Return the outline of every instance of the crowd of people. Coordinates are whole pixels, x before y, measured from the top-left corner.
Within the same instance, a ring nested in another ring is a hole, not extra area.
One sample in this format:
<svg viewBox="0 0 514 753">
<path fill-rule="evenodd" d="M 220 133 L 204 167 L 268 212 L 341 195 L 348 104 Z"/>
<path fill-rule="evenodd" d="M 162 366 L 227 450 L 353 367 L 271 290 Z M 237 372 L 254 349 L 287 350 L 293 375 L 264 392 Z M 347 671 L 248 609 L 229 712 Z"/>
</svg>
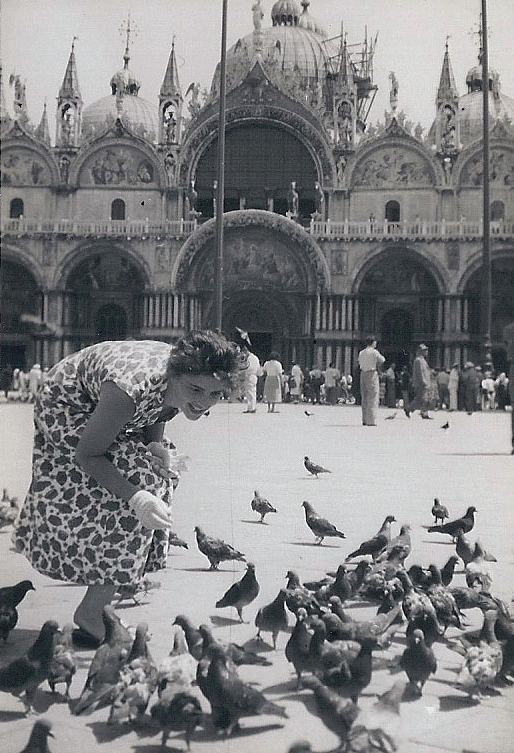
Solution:
<svg viewBox="0 0 514 753">
<path fill-rule="evenodd" d="M 35 363 L 30 369 L 13 368 L 9 363 L 0 369 L 0 393 L 6 401 L 13 400 L 23 402 L 34 402 L 36 394 L 40 386 L 45 380 L 48 369 L 46 368 L 42 369 L 39 363 Z"/>
</svg>

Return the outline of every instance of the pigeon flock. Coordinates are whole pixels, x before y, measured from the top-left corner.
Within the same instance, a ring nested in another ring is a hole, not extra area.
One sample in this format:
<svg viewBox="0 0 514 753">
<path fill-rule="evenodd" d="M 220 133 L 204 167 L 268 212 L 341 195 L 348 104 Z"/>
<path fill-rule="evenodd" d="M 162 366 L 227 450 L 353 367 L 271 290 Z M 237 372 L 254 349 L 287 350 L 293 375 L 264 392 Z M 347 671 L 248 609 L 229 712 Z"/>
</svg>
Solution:
<svg viewBox="0 0 514 753">
<path fill-rule="evenodd" d="M 289 713 L 281 698 L 301 698 L 339 740 L 337 753 L 399 751 L 403 740 L 395 734 L 402 705 L 423 696 L 425 685 L 440 672 L 433 644 L 441 643 L 454 653 L 460 667 L 452 683 L 470 706 L 514 681 L 514 617 L 508 605 L 494 593 L 492 562 L 497 561 L 478 540 L 470 541 L 478 511 L 470 505 L 460 517 L 452 517 L 437 497 L 427 508 L 427 534 L 444 536 L 452 552 L 443 568 L 418 560 L 412 546 L 410 523 L 403 523 L 394 535 L 395 516 L 390 514 L 354 549 L 345 544 L 346 535 L 335 524 L 318 514 L 310 502 L 302 501 L 306 538 L 323 552 L 325 539 L 336 539 L 341 551 L 340 565 L 317 581 L 302 581 L 300 563 L 277 578 L 275 598 L 260 602 L 259 566 L 246 560 L 245 553 L 195 526 L 197 550 L 207 559 L 206 570 L 215 571 L 224 562 L 244 563 L 244 573 L 214 602 L 217 609 L 235 610 L 239 623 L 254 624 L 254 638 L 244 644 L 222 641 L 216 635 L 216 619 L 207 615 L 203 624 L 196 625 L 187 614 L 177 614 L 169 628 L 169 654 L 153 659 L 151 627 L 144 621 L 129 629 L 116 610 L 139 605 L 138 595 L 147 596 L 160 585 L 146 577 L 139 583 L 120 587 L 115 605 L 103 608 L 105 638 L 92 655 L 82 689 L 73 688 L 79 664 L 71 624 L 60 628 L 56 620 L 46 619 L 32 647 L 0 667 L 0 700 L 5 693 L 20 699 L 27 714 L 32 713 L 37 693 L 47 687 L 53 698 L 65 701 L 74 717 L 105 708 L 105 724 L 121 729 L 138 729 L 138 734 L 161 735 L 161 750 L 170 749 L 169 736 L 182 737 L 187 750 L 194 747 L 197 734 L 232 739 L 245 732 L 245 718 L 270 715 L 278 725 L 288 725 Z M 15 642 L 19 614 L 34 587 L 28 579 L 0 589 L 0 635 L 4 644 Z M 50 752 L 49 739 L 60 734 L 48 719 L 37 719 L 22 753 Z M 248 505 L 264 527 L 279 520 L 280 512 L 256 490 Z M 271 697 L 266 690 L 266 671 L 283 656 L 289 669 L 283 680 L 283 694 Z M 371 710 L 364 712 L 360 700 L 369 690 L 375 672 L 384 671 L 391 675 L 389 690 L 378 694 Z M 315 478 L 330 471 L 304 456 L 304 469 Z M 466 611 L 474 608 L 482 615 L 479 630 L 470 630 Z M 259 667 L 262 689 L 245 675 L 247 666 Z M 315 741 L 298 741 L 287 752 L 314 750 Z M 13 504 L 4 489 L 5 513 Z M 359 616 L 359 608 L 366 606 L 367 620 Z"/>
</svg>

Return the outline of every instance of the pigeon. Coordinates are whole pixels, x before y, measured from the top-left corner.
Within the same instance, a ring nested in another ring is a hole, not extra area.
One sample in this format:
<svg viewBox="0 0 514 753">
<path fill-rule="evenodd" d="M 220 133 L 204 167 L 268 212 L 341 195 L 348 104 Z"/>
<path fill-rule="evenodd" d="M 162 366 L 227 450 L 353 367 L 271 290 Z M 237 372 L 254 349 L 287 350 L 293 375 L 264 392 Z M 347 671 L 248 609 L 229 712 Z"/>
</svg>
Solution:
<svg viewBox="0 0 514 753">
<path fill-rule="evenodd" d="M 458 528 L 455 533 L 456 554 L 461 558 L 465 565 L 472 561 L 474 557 L 474 551 L 469 542 L 464 535 L 464 531 L 462 528 Z"/>
<path fill-rule="evenodd" d="M 260 587 L 255 575 L 255 565 L 247 562 L 246 571 L 241 580 L 235 583 L 229 588 L 221 599 L 216 602 L 216 608 L 234 607 L 238 614 L 240 623 L 244 622 L 242 614 L 243 607 L 247 606 L 256 599 L 260 591 Z"/>
<path fill-rule="evenodd" d="M 489 593 L 492 582 L 492 574 L 490 566 L 487 563 L 485 552 L 479 542 L 476 542 L 472 560 L 465 565 L 465 576 L 467 585 L 472 586 L 474 581 L 479 580 L 483 590 Z"/>
<path fill-rule="evenodd" d="M 484 622 L 478 646 L 470 645 L 464 646 L 465 661 L 457 678 L 456 683 L 461 686 L 467 691 L 470 698 L 480 698 L 483 690 L 492 685 L 502 668 L 503 660 L 503 654 L 501 645 L 496 639 L 494 632 L 494 626 L 497 616 L 497 610 L 487 610 L 484 614 Z"/>
<path fill-rule="evenodd" d="M 15 659 L 0 669 L 0 691 L 8 693 L 20 698 L 24 694 L 23 701 L 27 715 L 31 713 L 33 701 L 38 687 L 47 679 L 54 652 L 55 635 L 60 631 L 57 622 L 53 620 L 48 620 L 43 625 L 35 642 L 24 656 Z"/>
<path fill-rule="evenodd" d="M 30 580 L 23 580 L 14 585 L 0 588 L 0 636 L 6 644 L 9 633 L 16 627 L 18 620 L 18 614 L 17 607 L 21 602 L 29 590 L 36 590 Z"/>
<path fill-rule="evenodd" d="M 454 540 L 458 530 L 461 529 L 465 533 L 469 533 L 474 526 L 475 521 L 474 518 L 474 513 L 478 510 L 473 506 L 468 507 L 464 516 L 460 518 L 441 525 L 433 525 L 428 528 L 428 532 L 436 532 L 450 535 Z"/>
<path fill-rule="evenodd" d="M 314 616 L 311 622 L 314 632 L 309 645 L 309 652 L 312 662 L 312 671 L 322 677 L 327 670 L 341 668 L 342 663 L 356 657 L 362 645 L 355 641 L 343 640 L 327 641 L 327 629 L 324 621 Z"/>
<path fill-rule="evenodd" d="M 195 730 L 203 721 L 202 709 L 198 698 L 189 692 L 182 691 L 170 697 L 166 696 L 161 697 L 150 709 L 151 717 L 162 728 L 161 749 L 165 750 L 168 737 L 172 731 L 184 732 L 184 737 L 187 749 L 190 750 L 191 738 Z"/>
<path fill-rule="evenodd" d="M 254 496 L 251 502 L 251 506 L 252 510 L 260 514 L 261 517 L 259 522 L 264 524 L 264 519 L 267 514 L 272 513 L 276 513 L 277 511 L 266 498 L 262 497 L 256 489 L 254 492 Z"/>
<path fill-rule="evenodd" d="M 222 647 L 214 646 L 212 650 L 212 656 L 207 675 L 207 682 L 216 701 L 216 705 L 225 711 L 228 717 L 229 723 L 226 729 L 226 735 L 229 736 L 241 717 L 265 714 L 275 715 L 284 718 L 288 718 L 285 708 L 269 701 L 262 693 L 253 687 L 247 684 L 236 675 L 227 673 L 226 668 L 226 659 Z"/>
<path fill-rule="evenodd" d="M 415 629 L 408 639 L 408 644 L 400 659 L 400 665 L 409 678 L 410 686 L 413 691 L 417 696 L 421 696 L 423 692 L 423 688 L 430 675 L 435 673 L 437 668 L 437 663 L 435 655 L 432 649 L 426 645 L 422 629 Z"/>
<path fill-rule="evenodd" d="M 455 599 L 451 593 L 442 583 L 441 573 L 439 569 L 436 565 L 432 564 L 428 567 L 432 577 L 432 583 L 427 590 L 427 594 L 435 609 L 438 621 L 443 627 L 445 632 L 450 625 L 463 629 Z"/>
<path fill-rule="evenodd" d="M 148 648 L 149 635 L 147 623 L 138 623 L 132 647 L 124 665 L 121 670 L 119 680 L 115 687 L 108 721 L 108 725 L 128 721 L 141 720 L 148 706 L 150 698 L 157 686 L 158 673 L 157 668 Z"/>
<path fill-rule="evenodd" d="M 304 414 L 308 417 L 310 417 L 314 415 L 314 413 L 307 410 L 304 410 Z"/>
<path fill-rule="evenodd" d="M 310 641 L 312 636 L 307 627 L 307 621 L 308 615 L 306 610 L 301 607 L 296 614 L 296 623 L 294 627 L 285 649 L 285 655 L 288 661 L 293 664 L 297 677 L 297 690 L 302 690 L 302 672 L 312 672 L 312 660 L 309 651 Z"/>
<path fill-rule="evenodd" d="M 450 428 L 450 424 L 448 420 L 446 423 L 440 426 L 440 427 L 442 430 L 446 430 Z"/>
<path fill-rule="evenodd" d="M 441 581 L 444 586 L 448 587 L 453 579 L 455 568 L 457 563 L 460 559 L 455 555 L 451 555 L 441 570 Z"/>
<path fill-rule="evenodd" d="M 401 526 L 399 533 L 396 537 L 393 537 L 383 552 L 376 557 L 376 562 L 381 562 L 388 559 L 390 554 L 394 549 L 394 555 L 399 564 L 403 564 L 404 560 L 410 555 L 412 546 L 410 533 L 411 531 L 411 527 L 408 523 Z"/>
<path fill-rule="evenodd" d="M 448 510 L 445 506 L 441 505 L 438 498 L 434 498 L 434 500 L 431 511 L 434 518 L 434 524 L 437 524 L 439 520 L 443 522 L 447 518 L 449 518 Z"/>
<path fill-rule="evenodd" d="M 352 572 L 349 572 L 347 577 L 352 589 L 351 596 L 355 596 L 361 587 L 367 574 L 371 571 L 372 565 L 366 560 L 360 560 Z"/>
<path fill-rule="evenodd" d="M 458 609 L 460 610 L 471 609 L 476 607 L 480 607 L 481 601 L 481 594 L 478 588 L 465 586 L 454 586 L 449 589 L 455 600 Z"/>
<path fill-rule="evenodd" d="M 184 633 L 189 652 L 196 660 L 200 660 L 202 656 L 203 639 L 198 629 L 196 628 L 188 617 L 184 615 L 178 615 L 175 619 L 173 624 L 181 627 Z"/>
<path fill-rule="evenodd" d="M 317 478 L 318 478 L 318 474 L 325 473 L 330 473 L 333 472 L 321 466 L 314 463 L 310 460 L 308 456 L 304 456 L 304 466 L 309 473 Z"/>
<path fill-rule="evenodd" d="M 398 411 L 394 411 L 393 413 L 386 416 L 384 420 L 393 420 L 396 418 L 397 412 Z"/>
<path fill-rule="evenodd" d="M 332 596 L 337 596 L 343 603 L 349 599 L 352 594 L 352 585 L 348 577 L 348 572 L 347 567 L 343 564 L 341 564 L 336 572 L 335 580 L 320 587 L 315 593 L 316 599 L 320 602 L 327 603 Z"/>
<path fill-rule="evenodd" d="M 345 534 L 340 531 L 331 523 L 326 519 L 319 516 L 309 502 L 305 501 L 301 503 L 305 511 L 306 523 L 317 539 L 316 544 L 321 545 L 325 537 L 333 537 L 346 538 Z"/>
<path fill-rule="evenodd" d="M 343 700 L 337 692 L 331 688 L 324 685 L 318 677 L 307 677 L 304 682 L 306 687 L 312 690 L 315 696 L 317 709 L 324 724 L 344 743 L 351 728 L 359 713 L 359 708 L 352 700 Z M 345 750 L 345 748 L 338 748 L 338 750 Z"/>
<path fill-rule="evenodd" d="M 141 602 L 135 597 L 140 593 L 145 596 L 152 590 L 159 589 L 162 584 L 158 581 L 152 581 L 146 577 L 136 584 L 122 584 L 117 587 L 117 592 L 118 598 L 116 602 L 116 605 L 123 601 L 131 599 L 135 605 L 141 606 Z"/>
<path fill-rule="evenodd" d="M 120 671 L 125 663 L 133 644 L 133 638 L 114 611 L 112 605 L 106 605 L 103 609 L 102 617 L 105 629 L 105 638 L 96 651 L 91 663 L 83 690 L 73 710 L 73 714 L 77 715 L 99 703 L 107 703 L 111 700 L 113 692 L 120 678 Z"/>
<path fill-rule="evenodd" d="M 223 541 L 206 535 L 200 527 L 197 526 L 193 529 L 196 535 L 198 550 L 207 557 L 210 563 L 210 570 L 217 570 L 220 562 L 230 560 L 245 561 L 245 555 Z"/>
<path fill-rule="evenodd" d="M 288 624 L 288 619 L 285 607 L 286 593 L 286 589 L 280 589 L 279 593 L 271 603 L 260 608 L 257 613 L 255 619 L 255 625 L 258 629 L 256 640 L 262 640 L 260 632 L 270 632 L 272 635 L 273 647 L 276 651 L 277 638 L 280 631 L 287 632 Z"/>
<path fill-rule="evenodd" d="M 409 621 L 424 613 L 429 613 L 435 618 L 437 617 L 435 608 L 427 595 L 414 589 L 412 581 L 406 572 L 399 570 L 397 573 L 397 577 L 400 581 L 404 590 L 404 596 L 402 602 L 402 609 L 405 616 Z"/>
<path fill-rule="evenodd" d="M 292 613 L 296 614 L 299 608 L 304 608 L 309 615 L 315 614 L 320 615 L 322 614 L 321 606 L 317 600 L 316 596 L 301 584 L 298 574 L 294 571 L 289 570 L 286 575 L 287 580 L 286 589 L 286 606 Z"/>
<path fill-rule="evenodd" d="M 421 613 L 411 618 L 408 622 L 406 630 L 406 635 L 408 639 L 416 629 L 422 630 L 424 635 L 426 646 L 431 647 L 435 641 L 440 640 L 442 635 L 443 631 L 435 615 L 428 612 L 421 612 Z"/>
<path fill-rule="evenodd" d="M 365 541 L 360 544 L 359 548 L 347 555 L 345 562 L 356 557 L 371 555 L 374 562 L 378 557 L 388 546 L 390 539 L 390 524 L 396 520 L 394 516 L 388 515 L 385 519 L 381 527 L 375 536 L 370 539 Z"/>
<path fill-rule="evenodd" d="M 157 689 L 159 697 L 165 692 L 172 695 L 182 691 L 187 691 L 192 685 L 196 677 L 197 667 L 197 661 L 188 649 L 185 632 L 179 624 L 174 626 L 173 641 L 173 646 L 168 656 L 164 658 L 157 668 Z"/>
<path fill-rule="evenodd" d="M 255 652 L 245 649 L 245 647 L 232 642 L 226 643 L 214 639 L 211 629 L 207 625 L 203 624 L 198 627 L 203 639 L 203 656 L 213 654 L 208 649 L 215 644 L 221 647 L 224 651 L 228 659 L 232 661 L 235 666 L 249 665 L 272 666 L 271 662 Z"/>
<path fill-rule="evenodd" d="M 51 753 L 48 744 L 48 737 L 54 737 L 52 730 L 52 723 L 48 720 L 43 718 L 36 721 L 33 725 L 27 745 L 19 753 Z"/>
<path fill-rule="evenodd" d="M 68 624 L 63 627 L 62 635 L 57 638 L 55 642 L 54 653 L 49 669 L 47 680 L 53 694 L 55 691 L 56 685 L 64 683 L 66 687 L 65 696 L 69 700 L 69 691 L 72 681 L 77 669 L 77 662 L 73 645 L 73 625 Z"/>
<path fill-rule="evenodd" d="M 431 575 L 429 574 L 427 570 L 420 565 L 414 564 L 409 567 L 407 574 L 411 580 L 414 587 L 421 590 L 426 591 L 430 585 L 432 581 Z"/>
<path fill-rule="evenodd" d="M 231 726 L 231 718 L 228 710 L 222 705 L 220 696 L 208 675 L 214 649 L 209 647 L 206 653 L 197 664 L 196 681 L 198 687 L 209 703 L 211 707 L 211 716 L 212 724 L 216 730 L 226 731 Z M 231 676 L 238 677 L 237 667 L 224 652 L 224 664 L 220 666 L 227 677 Z M 234 724 L 232 729 L 238 728 L 239 724 Z M 218 645 L 215 650 L 220 650 Z"/>
<path fill-rule="evenodd" d="M 378 644 L 374 638 L 368 637 L 358 641 L 362 644 L 356 657 L 343 662 L 340 667 L 332 668 L 325 672 L 323 680 L 326 685 L 337 690 L 338 694 L 345 697 L 349 697 L 357 705 L 358 699 L 363 690 L 370 684 L 372 676 L 372 650 L 378 648 Z"/>
<path fill-rule="evenodd" d="M 397 604 L 386 614 L 378 614 L 371 620 L 367 621 L 353 620 L 349 619 L 344 622 L 340 621 L 338 629 L 337 639 L 342 640 L 350 640 L 360 642 L 371 639 L 377 642 L 378 647 L 385 648 L 385 644 L 390 641 L 388 631 L 395 621 L 401 610 L 401 605 Z M 324 615 L 323 620 L 327 626 L 326 620 L 330 617 L 336 615 Z"/>
<path fill-rule="evenodd" d="M 170 532 L 168 535 L 168 548 L 175 547 L 188 549 L 189 547 L 187 542 L 179 537 L 175 532 Z"/>
</svg>

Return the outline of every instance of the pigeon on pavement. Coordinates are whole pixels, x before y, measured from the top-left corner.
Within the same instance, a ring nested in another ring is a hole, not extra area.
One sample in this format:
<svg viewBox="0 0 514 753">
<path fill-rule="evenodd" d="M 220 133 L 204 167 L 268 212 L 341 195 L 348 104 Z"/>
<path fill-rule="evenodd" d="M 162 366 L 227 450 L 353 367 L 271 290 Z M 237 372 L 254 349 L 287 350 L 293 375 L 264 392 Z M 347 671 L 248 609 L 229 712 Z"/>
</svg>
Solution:
<svg viewBox="0 0 514 753">
<path fill-rule="evenodd" d="M 394 420 L 397 414 L 397 411 L 394 412 L 385 417 L 385 420 Z"/>
<path fill-rule="evenodd" d="M 197 661 L 190 652 L 187 645 L 186 638 L 183 628 L 178 624 L 174 625 L 173 642 L 173 646 L 168 656 L 164 658 L 157 668 L 157 689 L 160 697 L 165 691 L 169 696 L 189 689 L 195 680 L 197 668 Z"/>
<path fill-rule="evenodd" d="M 463 626 L 460 619 L 459 612 L 454 598 L 450 591 L 442 584 L 442 579 L 440 570 L 436 565 L 432 564 L 428 567 L 432 577 L 432 581 L 427 591 L 427 595 L 435 608 L 438 622 L 442 625 L 445 632 L 449 625 L 455 626 L 462 630 Z"/>
<path fill-rule="evenodd" d="M 340 531 L 331 523 L 326 519 L 319 516 L 309 502 L 305 501 L 301 503 L 305 511 L 306 523 L 317 539 L 316 544 L 321 545 L 325 537 L 333 537 L 346 538 L 345 534 Z"/>
<path fill-rule="evenodd" d="M 199 631 L 188 617 L 184 615 L 177 615 L 173 624 L 181 627 L 184 633 L 189 652 L 197 661 L 202 657 L 202 650 L 203 642 L 202 637 Z"/>
<path fill-rule="evenodd" d="M 315 595 L 318 601 L 326 604 L 332 596 L 337 596 L 343 603 L 351 597 L 352 593 L 352 585 L 350 580 L 349 580 L 347 567 L 344 564 L 340 564 L 337 570 L 335 580 L 324 585 L 323 585 L 315 591 Z"/>
<path fill-rule="evenodd" d="M 446 430 L 450 428 L 450 424 L 448 420 L 445 424 L 441 425 L 440 428 L 444 430 Z"/>
<path fill-rule="evenodd" d="M 443 522 L 447 518 L 449 518 L 448 510 L 445 506 L 441 504 L 438 498 L 434 498 L 434 501 L 431 510 L 432 514 L 434 517 L 434 524 L 437 524 L 439 520 Z"/>
<path fill-rule="evenodd" d="M 286 644 L 285 653 L 287 660 L 294 666 L 297 677 L 297 690 L 302 690 L 302 672 L 312 672 L 312 662 L 309 650 L 310 641 L 312 636 L 307 627 L 307 611 L 303 608 L 299 608 L 296 615 L 297 620 L 290 637 Z"/>
<path fill-rule="evenodd" d="M 17 497 L 10 497 L 6 489 L 4 487 L 2 500 L 0 502 L 0 529 L 6 526 L 13 524 L 16 520 L 20 511 Z"/>
<path fill-rule="evenodd" d="M 502 669 L 503 659 L 502 645 L 497 641 L 494 632 L 494 627 L 497 617 L 497 610 L 487 610 L 484 614 L 484 621 L 478 645 L 465 644 L 463 647 L 465 660 L 456 681 L 457 685 L 462 686 L 471 698 L 480 698 L 483 690 L 491 686 Z M 455 649 L 455 644 L 451 647 Z"/>
<path fill-rule="evenodd" d="M 0 636 L 6 644 L 9 633 L 16 627 L 18 620 L 18 613 L 17 608 L 29 590 L 36 590 L 30 580 L 23 580 L 13 586 L 9 586 L 0 588 Z"/>
<path fill-rule="evenodd" d="M 370 539 L 363 542 L 360 545 L 356 550 L 347 555 L 345 562 L 356 557 L 371 555 L 374 562 L 378 557 L 388 546 L 390 539 L 390 524 L 396 520 L 394 516 L 388 514 L 377 534 Z"/>
<path fill-rule="evenodd" d="M 313 690 L 319 715 L 326 727 L 339 737 L 343 744 L 346 740 L 351 727 L 359 713 L 359 708 L 353 701 L 344 699 L 333 689 L 324 685 L 319 678 L 314 676 L 305 678 L 304 682 L 305 686 Z M 338 750 L 345 750 L 345 748 L 338 748 Z"/>
<path fill-rule="evenodd" d="M 210 563 L 210 570 L 217 570 L 220 562 L 231 560 L 245 561 L 245 555 L 237 550 L 233 547 L 222 540 L 206 535 L 200 527 L 196 526 L 194 530 L 196 536 L 198 549 L 207 557 Z"/>
<path fill-rule="evenodd" d="M 216 602 L 216 608 L 234 607 L 238 614 L 240 622 L 244 622 L 242 614 L 243 607 L 247 606 L 256 599 L 260 591 L 260 587 L 255 575 L 255 565 L 247 562 L 246 571 L 241 580 L 235 583 L 229 588 L 221 599 Z"/>
<path fill-rule="evenodd" d="M 85 684 L 77 703 L 72 712 L 77 715 L 97 704 L 110 701 L 114 689 L 119 681 L 121 669 L 125 663 L 133 644 L 133 638 L 114 611 L 112 605 L 106 605 L 103 609 L 102 617 L 105 629 L 105 638 L 96 651 L 90 666 Z"/>
<path fill-rule="evenodd" d="M 141 604 L 136 597 L 140 594 L 147 595 L 150 591 L 161 588 L 161 583 L 158 581 L 152 581 L 146 577 L 136 584 L 122 584 L 117 587 L 117 593 L 118 597 L 116 604 L 120 603 L 123 601 L 131 599 L 134 603 L 134 604 L 139 606 Z"/>
<path fill-rule="evenodd" d="M 286 576 L 287 580 L 286 589 L 286 606 L 292 613 L 296 614 L 299 608 L 304 608 L 309 615 L 315 614 L 322 615 L 322 609 L 315 595 L 304 586 L 302 585 L 298 574 L 294 571 L 288 570 Z"/>
<path fill-rule="evenodd" d="M 161 749 L 165 751 L 168 738 L 172 731 L 184 732 L 184 737 L 187 749 L 190 750 L 190 742 L 195 730 L 203 721 L 203 715 L 199 699 L 191 693 L 182 691 L 170 697 L 165 695 L 158 700 L 150 709 L 151 717 L 162 728 Z"/>
<path fill-rule="evenodd" d="M 464 516 L 460 518 L 441 525 L 433 525 L 428 528 L 428 532 L 436 532 L 450 535 L 454 539 L 456 538 L 457 532 L 461 529 L 463 533 L 469 533 L 475 525 L 474 514 L 477 510 L 474 506 L 468 507 Z"/>
<path fill-rule="evenodd" d="M 232 661 L 235 666 L 250 665 L 271 666 L 273 663 L 255 652 L 245 649 L 245 647 L 232 642 L 226 643 L 215 639 L 210 628 L 205 624 L 201 624 L 199 630 L 203 639 L 203 656 L 212 656 L 212 652 L 209 648 L 214 645 L 220 646 L 224 651 L 228 659 Z"/>
<path fill-rule="evenodd" d="M 311 461 L 308 456 L 304 456 L 304 466 L 309 473 L 318 478 L 318 474 L 323 473 L 330 473 L 333 472 Z"/>
<path fill-rule="evenodd" d="M 48 737 L 54 737 L 52 730 L 52 725 L 50 721 L 44 718 L 36 721 L 33 725 L 27 745 L 19 753 L 51 753 L 48 744 Z"/>
<path fill-rule="evenodd" d="M 349 697 L 356 705 L 361 692 L 370 684 L 372 677 L 372 650 L 378 648 L 378 644 L 374 638 L 367 637 L 360 640 L 361 647 L 357 656 L 342 663 L 341 667 L 336 667 L 325 672 L 323 680 L 326 685 L 337 690 L 338 694 L 345 697 Z"/>
<path fill-rule="evenodd" d="M 449 586 L 453 579 L 455 569 L 457 562 L 458 564 L 459 558 L 455 555 L 451 555 L 448 559 L 444 565 L 441 570 L 441 580 L 443 585 L 447 587 Z"/>
<path fill-rule="evenodd" d="M 148 649 L 149 636 L 147 623 L 138 623 L 132 647 L 125 663 L 120 672 L 120 678 L 114 690 L 109 717 L 108 724 L 121 723 L 127 721 L 141 720 L 148 706 L 150 698 L 157 686 L 157 679 L 158 673 L 156 665 Z"/>
<path fill-rule="evenodd" d="M 276 513 L 277 511 L 266 498 L 262 497 L 257 490 L 254 490 L 254 496 L 251 502 L 251 506 L 252 510 L 260 514 L 261 517 L 259 522 L 264 524 L 264 519 L 267 514 L 272 513 Z"/>
<path fill-rule="evenodd" d="M 255 619 L 255 625 L 258 629 L 256 640 L 262 640 L 260 632 L 270 632 L 272 635 L 273 647 L 276 651 L 277 638 L 280 631 L 287 632 L 288 624 L 288 619 L 285 607 L 285 602 L 287 593 L 285 588 L 280 590 L 278 594 L 272 602 L 260 608 L 257 613 Z"/>
<path fill-rule="evenodd" d="M 63 627 L 62 634 L 55 641 L 55 645 L 54 654 L 50 666 L 47 680 L 52 692 L 54 694 L 56 685 L 64 683 L 66 687 L 65 696 L 69 700 L 69 691 L 72 681 L 77 669 L 77 662 L 75 652 L 73 648 L 73 624 L 68 624 Z"/>
<path fill-rule="evenodd" d="M 409 679 L 411 689 L 420 697 L 422 694 L 424 685 L 432 673 L 436 673 L 437 663 L 435 655 L 432 649 L 426 645 L 422 629 L 415 629 L 408 639 L 408 644 L 400 660 L 400 665 L 407 675 Z"/>
<path fill-rule="evenodd" d="M 54 645 L 55 637 L 59 630 L 58 624 L 53 620 L 48 620 L 43 625 L 35 642 L 24 656 L 15 659 L 0 669 L 0 691 L 8 693 L 21 699 L 24 704 L 27 714 L 31 712 L 34 699 L 38 686 L 47 679 L 54 652 Z"/>
</svg>

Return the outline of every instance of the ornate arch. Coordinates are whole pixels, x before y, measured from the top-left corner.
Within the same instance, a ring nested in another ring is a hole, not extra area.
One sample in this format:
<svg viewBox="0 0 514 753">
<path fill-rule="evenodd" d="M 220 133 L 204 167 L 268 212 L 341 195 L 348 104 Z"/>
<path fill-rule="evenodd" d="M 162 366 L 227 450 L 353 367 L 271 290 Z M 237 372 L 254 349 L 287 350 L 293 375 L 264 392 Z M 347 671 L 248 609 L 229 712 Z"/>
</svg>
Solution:
<svg viewBox="0 0 514 753">
<path fill-rule="evenodd" d="M 482 182 L 480 169 L 483 163 L 482 142 L 478 140 L 473 142 L 465 147 L 459 155 L 454 169 L 455 175 L 455 184 L 461 187 L 470 188 L 482 186 Z M 494 174 L 494 153 L 501 149 L 509 154 L 508 164 L 498 165 L 498 179 L 503 182 L 505 188 L 514 189 L 514 140 L 511 136 L 503 139 L 491 139 L 490 146 L 490 175 L 491 183 L 495 182 L 496 178 Z M 474 182 L 474 175 L 477 182 Z"/>
<path fill-rule="evenodd" d="M 308 291 L 312 292 L 330 288 L 330 271 L 327 261 L 318 245 L 310 235 L 298 224 L 281 215 L 261 210 L 251 210 L 231 211 L 224 214 L 224 229 L 237 228 L 264 228 L 278 235 L 286 236 L 288 241 L 301 251 L 300 262 L 306 274 Z M 214 242 L 216 223 L 212 218 L 204 224 L 189 237 L 182 247 L 175 263 L 172 273 L 172 285 L 180 289 L 185 287 L 194 269 L 201 257 L 201 253 L 206 244 Z"/>
<path fill-rule="evenodd" d="M 27 132 L 16 121 L 2 137 L 2 178 L 3 186 L 36 186 L 41 187 L 58 184 L 60 180 L 58 166 L 50 149 L 45 143 L 35 138 Z M 13 160 L 16 151 L 29 152 L 38 157 L 41 162 L 35 161 L 29 163 L 27 158 L 17 165 Z M 16 177 L 17 173 L 26 177 L 27 182 L 17 182 Z M 48 172 L 46 177 L 44 173 L 45 167 Z"/>
<path fill-rule="evenodd" d="M 147 180 L 143 175 L 143 179 L 136 181 L 136 185 L 142 185 L 155 186 L 159 189 L 166 187 L 167 179 L 164 167 L 155 149 L 144 139 L 133 134 L 121 124 L 121 126 L 115 127 L 94 139 L 87 142 L 80 150 L 70 166 L 69 182 L 73 185 L 78 185 L 81 178 L 81 173 L 86 164 L 95 154 L 99 155 L 109 149 L 114 150 L 130 148 L 140 153 L 143 161 L 149 162 L 153 170 L 152 180 Z M 118 186 L 130 185 L 129 182 L 114 184 Z M 113 184 L 106 183 L 111 187 Z"/>
<path fill-rule="evenodd" d="M 287 131 L 302 143 L 312 158 L 317 170 L 320 182 L 326 185 L 336 185 L 336 168 L 332 153 L 316 128 L 296 113 L 268 105 L 249 105 L 232 108 L 228 111 L 226 120 L 227 128 L 234 128 L 239 125 L 257 124 L 274 125 Z M 195 176 L 197 164 L 206 150 L 218 135 L 218 116 L 213 116 L 202 123 L 190 136 L 185 143 L 181 151 L 181 160 L 179 169 L 180 181 L 183 185 L 187 185 Z"/>
<path fill-rule="evenodd" d="M 481 250 L 475 252 L 469 259 L 467 264 L 457 284 L 456 292 L 459 294 L 463 294 L 467 285 L 474 273 L 478 271 L 482 265 L 482 261 L 483 255 Z M 491 253 L 491 260 L 493 261 L 506 258 L 507 259 L 514 259 L 514 248 L 503 248 L 501 249 L 493 250 Z"/>
<path fill-rule="evenodd" d="M 68 278 L 76 266 L 90 256 L 104 252 L 106 253 L 116 251 L 125 256 L 133 263 L 140 272 L 143 283 L 144 289 L 148 290 L 152 288 L 152 273 L 147 263 L 142 255 L 135 253 L 133 249 L 127 244 L 121 243 L 117 241 L 107 241 L 103 240 L 92 243 L 85 241 L 70 252 L 63 258 L 57 268 L 55 273 L 52 287 L 56 289 L 63 289 Z"/>
<path fill-rule="evenodd" d="M 44 290 L 47 288 L 44 275 L 42 268 L 34 258 L 34 256 L 24 249 L 18 247 L 5 242 L 2 251 L 2 257 L 3 261 L 11 261 L 25 267 L 35 280 L 39 289 Z"/>
<path fill-rule="evenodd" d="M 444 183 L 444 174 L 441 166 L 424 147 L 418 141 L 402 131 L 399 135 L 387 134 L 362 145 L 357 151 L 344 173 L 343 187 L 355 190 L 355 182 L 367 161 L 387 150 L 386 154 L 394 154 L 400 150 L 416 155 L 418 159 L 418 166 L 411 166 L 406 162 L 393 166 L 398 179 L 392 184 L 386 184 L 397 188 L 422 187 L 433 187 Z M 384 177 L 389 166 L 384 164 Z M 425 169 L 420 169 L 423 165 Z"/>
<path fill-rule="evenodd" d="M 383 259 L 387 258 L 388 255 L 393 256 L 397 251 L 407 252 L 412 259 L 420 264 L 434 279 L 439 289 L 439 293 L 444 294 L 450 292 L 450 282 L 444 269 L 433 255 L 429 257 L 409 247 L 395 245 L 397 246 L 386 246 L 380 249 L 370 251 L 361 262 L 352 284 L 352 293 L 358 293 L 365 277 L 370 270 Z"/>
</svg>

